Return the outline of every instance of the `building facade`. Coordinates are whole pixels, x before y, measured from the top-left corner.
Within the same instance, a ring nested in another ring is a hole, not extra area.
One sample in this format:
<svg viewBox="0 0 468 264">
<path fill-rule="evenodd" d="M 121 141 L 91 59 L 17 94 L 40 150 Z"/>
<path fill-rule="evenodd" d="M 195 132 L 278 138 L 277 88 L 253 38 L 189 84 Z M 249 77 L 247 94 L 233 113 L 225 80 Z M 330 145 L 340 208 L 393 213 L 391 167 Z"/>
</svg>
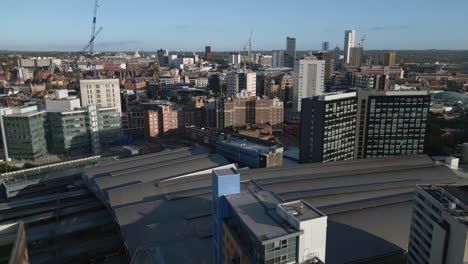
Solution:
<svg viewBox="0 0 468 264">
<path fill-rule="evenodd" d="M 351 48 L 354 47 L 355 43 L 355 30 L 347 30 L 345 31 L 344 44 L 344 64 L 349 64 L 350 62 L 350 58 Z"/>
<path fill-rule="evenodd" d="M 359 67 L 363 65 L 364 61 L 364 52 L 363 47 L 352 47 L 351 49 L 350 47 L 350 52 L 348 65 L 353 66 Z"/>
<path fill-rule="evenodd" d="M 355 158 L 365 158 L 382 157 L 398 155 L 403 155 L 422 154 L 424 149 L 424 143 L 427 126 L 429 108 L 431 99 L 428 91 L 390 91 L 360 90 L 358 93 L 358 115 L 356 137 L 356 149 Z"/>
<path fill-rule="evenodd" d="M 296 38 L 287 37 L 286 42 L 285 64 L 286 67 L 290 67 L 290 68 L 294 67 L 294 63 L 296 58 Z"/>
<path fill-rule="evenodd" d="M 329 42 L 328 41 L 324 41 L 323 43 L 322 41 L 322 51 L 328 51 L 329 49 Z"/>
<path fill-rule="evenodd" d="M 27 106 L 23 107 L 1 109 L 1 122 L 2 128 L 3 142 L 5 149 L 8 154 L 6 158 L 34 160 L 46 154 L 47 154 L 46 129 L 46 123 L 45 112 L 38 111 L 37 106 Z"/>
<path fill-rule="evenodd" d="M 384 53 L 383 59 L 383 63 L 381 63 L 385 66 L 394 66 L 396 65 L 396 61 L 397 53 L 396 51 L 392 51 Z"/>
<path fill-rule="evenodd" d="M 271 98 L 278 97 L 281 101 L 286 102 L 291 101 L 291 97 L 294 84 L 293 76 L 289 74 L 277 74 L 279 75 L 265 76 L 264 80 L 264 94 Z"/>
<path fill-rule="evenodd" d="M 116 108 L 120 114 L 121 112 L 120 87 L 118 79 L 99 79 L 95 80 L 80 80 L 80 94 L 81 98 L 82 106 L 95 105 L 99 107 L 106 107 Z"/>
<path fill-rule="evenodd" d="M 321 60 L 318 60 L 314 57 L 307 57 L 302 59 L 295 61 L 293 76 L 294 80 L 293 99 L 292 97 L 293 105 L 293 110 L 299 112 L 301 109 L 301 100 L 308 97 L 317 96 L 323 94 L 325 90 L 324 84 L 325 78 L 325 61 Z"/>
<path fill-rule="evenodd" d="M 416 193 L 413 203 L 410 234 L 408 250 L 408 264 L 429 263 L 443 263 L 447 264 L 464 263 L 468 262 L 468 232 L 467 219 L 468 213 L 468 186 L 454 185 L 421 185 L 415 187 Z"/>
<path fill-rule="evenodd" d="M 206 46 L 205 49 L 205 57 L 206 61 L 211 61 L 212 59 L 211 46 Z"/>
<path fill-rule="evenodd" d="M 213 248 L 213 260 L 215 264 L 228 263 L 254 263 L 277 264 L 302 263 L 325 263 L 327 216 L 309 204 L 302 200 L 286 202 L 275 193 L 264 190 L 255 181 L 241 182 L 239 173 L 234 169 L 228 170 L 213 170 L 212 177 L 212 186 Z M 248 207 L 252 210 L 244 210 Z"/>
<path fill-rule="evenodd" d="M 326 162 L 342 160 L 350 160 L 354 158 L 356 125 L 357 117 L 357 96 L 356 92 L 341 93 L 327 94 L 303 99 L 302 103 L 300 136 L 300 163 L 322 162 Z"/>
<path fill-rule="evenodd" d="M 283 50 L 273 50 L 272 53 L 272 67 L 284 67 L 285 63 L 285 51 Z"/>
<path fill-rule="evenodd" d="M 256 87 L 256 72 L 247 72 L 243 70 L 234 71 L 227 73 L 226 79 L 227 87 L 227 96 L 233 96 L 239 93 L 243 90 L 246 90 L 250 95 L 255 96 L 257 88 Z"/>
<path fill-rule="evenodd" d="M 229 60 L 229 64 L 232 65 L 240 65 L 241 63 L 241 55 L 238 53 L 232 53 L 231 55 L 230 53 Z"/>
<path fill-rule="evenodd" d="M 88 106 L 88 107 L 76 110 L 59 112 L 55 111 L 51 112 L 47 112 L 47 123 L 48 127 L 47 140 L 49 151 L 50 153 L 75 155 L 80 154 L 91 153 L 98 154 L 102 152 L 103 145 L 110 144 L 121 137 L 122 132 L 120 115 L 115 108 L 97 108 L 94 106 Z"/>
</svg>

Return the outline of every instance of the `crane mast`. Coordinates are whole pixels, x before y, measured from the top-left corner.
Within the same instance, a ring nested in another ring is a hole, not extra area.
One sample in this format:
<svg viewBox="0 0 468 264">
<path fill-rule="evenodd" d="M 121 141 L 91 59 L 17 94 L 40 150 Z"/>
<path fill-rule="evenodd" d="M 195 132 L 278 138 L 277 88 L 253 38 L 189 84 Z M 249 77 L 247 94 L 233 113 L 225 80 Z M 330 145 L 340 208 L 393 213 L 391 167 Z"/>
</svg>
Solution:
<svg viewBox="0 0 468 264">
<path fill-rule="evenodd" d="M 96 36 L 96 28 L 97 14 L 97 10 L 99 6 L 99 4 L 98 0 L 95 0 L 94 10 L 93 15 L 92 25 L 91 38 L 89 49 L 89 50 L 92 56 L 93 55 L 94 49 L 94 40 Z"/>
</svg>

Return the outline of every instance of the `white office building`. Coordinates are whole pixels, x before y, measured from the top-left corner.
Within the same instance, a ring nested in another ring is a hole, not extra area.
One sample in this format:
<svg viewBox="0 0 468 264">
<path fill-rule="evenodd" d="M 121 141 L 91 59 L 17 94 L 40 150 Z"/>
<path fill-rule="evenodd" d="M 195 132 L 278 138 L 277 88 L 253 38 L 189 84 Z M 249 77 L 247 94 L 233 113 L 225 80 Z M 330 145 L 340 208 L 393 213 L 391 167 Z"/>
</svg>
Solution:
<svg viewBox="0 0 468 264">
<path fill-rule="evenodd" d="M 241 62 L 241 55 L 238 53 L 232 53 L 231 55 L 230 53 L 229 60 L 229 64 L 232 65 L 239 65 Z"/>
<path fill-rule="evenodd" d="M 81 106 L 80 99 L 75 96 L 69 96 L 68 94 L 68 90 L 64 89 L 57 89 L 59 90 L 55 90 L 54 94 L 55 94 L 54 98 L 46 98 L 45 101 L 46 108 L 48 112 L 63 112 L 72 111 L 81 108 Z"/>
<path fill-rule="evenodd" d="M 299 112 L 301 111 L 301 100 L 304 98 L 320 95 L 324 93 L 325 64 L 325 60 L 318 60 L 314 57 L 307 57 L 295 61 L 293 75 L 294 79 L 293 100 L 293 110 Z"/>
<path fill-rule="evenodd" d="M 260 55 L 259 62 L 262 67 L 272 67 L 272 56 L 270 55 L 262 55 L 261 57 Z"/>
<path fill-rule="evenodd" d="M 252 96 L 256 95 L 256 72 L 245 72 L 243 69 L 238 71 L 234 71 L 227 73 L 226 79 L 227 89 L 227 96 L 234 96 L 238 93 L 244 90 Z"/>
<path fill-rule="evenodd" d="M 408 264 L 431 263 L 437 264 L 440 263 L 451 264 L 468 263 L 468 194 L 468 186 L 454 185 L 422 185 L 416 187 L 416 193 L 413 205 L 408 253 Z"/>
<path fill-rule="evenodd" d="M 349 65 L 350 59 L 351 48 L 354 47 L 355 43 L 355 30 L 347 30 L 345 31 L 344 46 L 344 63 Z"/>
<path fill-rule="evenodd" d="M 118 112 L 121 113 L 120 87 L 118 79 L 98 79 L 96 80 L 80 80 L 80 94 L 81 98 L 82 106 L 85 107 L 89 105 L 95 105 L 99 107 L 109 107 L 118 109 Z"/>
</svg>

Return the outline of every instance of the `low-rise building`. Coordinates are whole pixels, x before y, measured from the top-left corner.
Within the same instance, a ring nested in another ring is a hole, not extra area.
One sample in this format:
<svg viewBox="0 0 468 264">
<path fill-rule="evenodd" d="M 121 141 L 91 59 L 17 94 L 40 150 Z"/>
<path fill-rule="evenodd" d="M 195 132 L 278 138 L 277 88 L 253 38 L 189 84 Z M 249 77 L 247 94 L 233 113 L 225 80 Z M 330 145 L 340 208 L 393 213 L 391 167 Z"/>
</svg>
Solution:
<svg viewBox="0 0 468 264">
<path fill-rule="evenodd" d="M 216 152 L 222 155 L 227 159 L 238 163 L 243 166 L 247 166 L 253 168 L 260 168 L 282 166 L 283 162 L 283 146 L 274 142 L 266 141 L 246 136 L 226 134 L 228 135 L 220 135 L 216 142 Z"/>
</svg>

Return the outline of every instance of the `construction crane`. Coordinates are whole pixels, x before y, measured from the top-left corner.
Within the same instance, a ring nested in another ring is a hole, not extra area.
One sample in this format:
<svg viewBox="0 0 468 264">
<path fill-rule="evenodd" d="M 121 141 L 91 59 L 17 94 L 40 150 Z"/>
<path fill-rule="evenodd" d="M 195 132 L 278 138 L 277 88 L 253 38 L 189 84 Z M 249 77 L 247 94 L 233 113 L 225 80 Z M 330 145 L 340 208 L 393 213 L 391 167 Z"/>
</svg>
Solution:
<svg viewBox="0 0 468 264">
<path fill-rule="evenodd" d="M 358 46 L 361 47 L 363 47 L 364 46 L 364 42 L 368 39 L 366 37 L 368 36 L 364 35 L 361 39 L 362 40 L 358 42 Z"/>
<path fill-rule="evenodd" d="M 250 62 L 252 58 L 252 41 L 253 29 L 251 29 L 248 41 L 246 43 L 243 48 L 244 52 L 244 69 L 246 69 L 247 60 L 248 61 Z"/>
<path fill-rule="evenodd" d="M 89 49 L 89 50 L 92 56 L 93 55 L 94 49 L 94 40 L 96 36 L 96 27 L 97 15 L 97 11 L 99 7 L 99 3 L 98 0 L 95 0 L 94 10 L 93 15 L 92 25 L 91 38 Z"/>
<path fill-rule="evenodd" d="M 76 74 L 77 82 L 77 87 L 79 84 L 80 73 L 79 64 L 79 59 L 81 55 L 88 52 L 91 56 L 89 63 L 93 72 L 93 75 L 95 79 L 97 75 L 95 67 L 95 62 L 93 57 L 92 57 L 94 53 L 94 45 L 96 37 L 97 37 L 102 30 L 104 28 L 100 27 L 96 32 L 97 12 L 97 11 L 99 7 L 99 0 L 95 0 L 94 7 L 92 23 L 91 37 L 90 39 L 84 48 L 79 52 L 77 62 Z"/>
</svg>

